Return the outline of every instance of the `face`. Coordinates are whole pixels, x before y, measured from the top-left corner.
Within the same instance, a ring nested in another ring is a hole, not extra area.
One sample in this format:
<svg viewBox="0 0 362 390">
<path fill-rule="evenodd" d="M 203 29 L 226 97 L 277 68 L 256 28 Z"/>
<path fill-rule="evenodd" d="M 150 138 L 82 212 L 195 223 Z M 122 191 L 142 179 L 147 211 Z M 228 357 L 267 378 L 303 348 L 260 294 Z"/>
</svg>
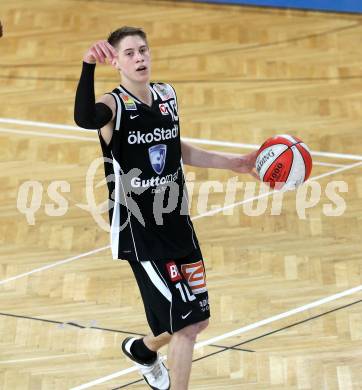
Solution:
<svg viewBox="0 0 362 390">
<path fill-rule="evenodd" d="M 122 73 L 122 77 L 127 79 L 132 82 L 147 83 L 150 79 L 151 62 L 150 57 L 150 51 L 145 41 L 139 35 L 135 35 L 131 36 L 127 36 L 121 40 L 118 46 L 119 55 L 118 60 L 118 68 Z"/>
</svg>

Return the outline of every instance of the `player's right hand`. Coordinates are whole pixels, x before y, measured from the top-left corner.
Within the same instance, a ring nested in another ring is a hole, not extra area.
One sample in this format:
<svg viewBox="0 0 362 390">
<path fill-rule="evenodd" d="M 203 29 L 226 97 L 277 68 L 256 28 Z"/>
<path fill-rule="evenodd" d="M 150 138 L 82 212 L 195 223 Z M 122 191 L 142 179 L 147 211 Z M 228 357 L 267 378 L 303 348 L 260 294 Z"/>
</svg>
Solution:
<svg viewBox="0 0 362 390">
<path fill-rule="evenodd" d="M 99 63 L 103 64 L 106 63 L 106 58 L 115 68 L 118 62 L 118 53 L 116 49 L 105 40 L 101 40 L 92 45 L 85 54 L 82 61 L 92 64 Z"/>
</svg>

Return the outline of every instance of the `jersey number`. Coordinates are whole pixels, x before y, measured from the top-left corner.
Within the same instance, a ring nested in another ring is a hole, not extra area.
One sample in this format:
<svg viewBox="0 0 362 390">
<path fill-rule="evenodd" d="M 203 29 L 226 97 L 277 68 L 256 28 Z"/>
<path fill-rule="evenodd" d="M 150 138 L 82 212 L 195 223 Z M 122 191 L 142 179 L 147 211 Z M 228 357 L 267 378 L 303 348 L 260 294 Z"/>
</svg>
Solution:
<svg viewBox="0 0 362 390">
<path fill-rule="evenodd" d="M 171 117 L 174 122 L 178 120 L 177 107 L 175 101 L 176 100 L 170 100 L 169 102 L 163 103 L 159 105 L 161 113 L 164 115 L 171 115 Z"/>
<path fill-rule="evenodd" d="M 183 302 L 187 302 L 188 301 L 190 302 L 195 300 L 196 298 L 192 293 L 190 294 L 189 290 L 183 285 L 179 282 L 175 285 L 175 286 L 179 291 L 181 295 Z"/>
</svg>

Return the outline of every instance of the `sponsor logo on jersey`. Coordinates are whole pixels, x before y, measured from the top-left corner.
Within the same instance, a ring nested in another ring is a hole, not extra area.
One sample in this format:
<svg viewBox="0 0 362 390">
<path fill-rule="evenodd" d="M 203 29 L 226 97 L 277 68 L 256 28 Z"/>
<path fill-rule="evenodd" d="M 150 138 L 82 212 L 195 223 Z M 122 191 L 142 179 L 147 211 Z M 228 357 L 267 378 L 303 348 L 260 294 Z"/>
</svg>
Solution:
<svg viewBox="0 0 362 390">
<path fill-rule="evenodd" d="M 123 102 L 124 102 L 125 108 L 127 110 L 137 110 L 136 104 L 133 98 L 128 95 L 121 93 L 120 96 Z"/>
<path fill-rule="evenodd" d="M 167 145 L 163 144 L 159 144 L 153 146 L 148 149 L 149 156 L 152 167 L 157 174 L 161 174 L 165 166 L 166 159 Z"/>
<path fill-rule="evenodd" d="M 179 131 L 178 125 L 174 125 L 173 129 L 156 128 L 151 132 L 146 133 L 139 131 L 130 131 L 128 137 L 128 143 L 132 145 L 133 144 L 149 144 L 149 143 L 162 141 L 176 138 L 178 137 Z"/>
<path fill-rule="evenodd" d="M 178 114 L 177 107 L 176 103 L 174 99 L 172 99 L 168 102 L 159 104 L 160 111 L 162 115 L 171 115 L 173 121 L 176 122 L 178 119 Z"/>
<path fill-rule="evenodd" d="M 146 189 L 150 187 L 156 187 L 160 185 L 164 185 L 168 183 L 175 182 L 178 180 L 179 170 L 182 168 L 178 168 L 176 172 L 165 176 L 161 176 L 153 177 L 146 179 L 142 179 L 138 177 L 133 177 L 131 180 L 131 186 L 134 188 L 141 188 Z"/>
<path fill-rule="evenodd" d="M 205 272 L 202 260 L 198 260 L 200 261 L 188 264 L 182 264 L 181 269 L 182 274 L 187 281 L 189 286 L 194 294 L 198 294 L 203 293 L 207 291 L 205 275 Z"/>
<path fill-rule="evenodd" d="M 167 104 L 163 103 L 161 103 L 160 105 L 159 103 L 159 108 L 162 115 L 169 115 L 169 112 L 167 108 Z"/>
<path fill-rule="evenodd" d="M 158 94 L 161 97 L 162 101 L 165 101 L 172 98 L 173 96 L 173 92 L 170 86 L 163 84 L 154 84 L 153 88 Z"/>
<path fill-rule="evenodd" d="M 199 301 L 200 308 L 202 312 L 209 311 L 209 305 L 208 298 L 204 299 Z"/>
<path fill-rule="evenodd" d="M 177 266 L 174 261 L 172 261 L 168 263 L 167 262 L 166 267 L 171 281 L 174 282 L 178 281 L 182 279 L 182 277 L 179 272 Z"/>
</svg>

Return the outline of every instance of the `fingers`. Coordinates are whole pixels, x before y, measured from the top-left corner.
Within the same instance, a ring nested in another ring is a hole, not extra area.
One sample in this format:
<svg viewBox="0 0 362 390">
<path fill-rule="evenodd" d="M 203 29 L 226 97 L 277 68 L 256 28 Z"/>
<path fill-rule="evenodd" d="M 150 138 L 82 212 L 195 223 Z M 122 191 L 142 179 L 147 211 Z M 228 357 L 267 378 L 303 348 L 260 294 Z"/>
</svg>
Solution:
<svg viewBox="0 0 362 390">
<path fill-rule="evenodd" d="M 118 52 L 106 41 L 99 41 L 93 45 L 89 50 L 85 57 L 96 62 L 103 64 L 106 62 L 106 58 L 114 67 L 116 63 L 117 64 L 116 60 L 118 59 Z"/>
<path fill-rule="evenodd" d="M 93 56 L 96 60 L 96 61 L 101 63 L 102 65 L 104 62 L 104 56 L 103 56 L 101 51 L 95 46 L 94 45 L 91 49 L 91 54 L 92 52 Z"/>
<path fill-rule="evenodd" d="M 254 170 L 253 169 L 250 173 L 252 176 L 258 180 L 260 180 L 260 178 L 256 171 Z"/>
<path fill-rule="evenodd" d="M 99 47 L 102 52 L 102 53 L 106 59 L 107 58 L 111 62 L 114 57 L 110 50 L 109 49 L 104 43 L 100 43 Z"/>
<path fill-rule="evenodd" d="M 97 46 L 97 51 L 101 57 L 102 61 L 102 63 L 105 63 L 106 62 L 107 54 L 104 50 L 102 46 Z"/>
<path fill-rule="evenodd" d="M 111 61 L 114 58 L 118 58 L 118 53 L 116 49 L 106 41 L 101 41 L 100 43 L 106 54 L 108 59 Z"/>
<path fill-rule="evenodd" d="M 98 48 L 102 51 L 102 54 L 104 59 L 107 58 L 108 62 L 114 66 L 115 66 L 119 63 L 117 62 L 118 58 L 118 52 L 114 49 L 112 45 L 111 45 L 106 41 L 101 41 L 97 44 L 99 44 Z"/>
<path fill-rule="evenodd" d="M 98 63 L 96 62 L 102 63 L 102 58 L 98 52 L 95 46 L 92 46 L 86 53 L 83 58 L 84 61 L 90 63 L 94 63 L 92 64 Z"/>
<path fill-rule="evenodd" d="M 249 155 L 250 160 L 254 162 L 255 162 L 258 155 L 258 150 L 251 152 Z"/>
</svg>

